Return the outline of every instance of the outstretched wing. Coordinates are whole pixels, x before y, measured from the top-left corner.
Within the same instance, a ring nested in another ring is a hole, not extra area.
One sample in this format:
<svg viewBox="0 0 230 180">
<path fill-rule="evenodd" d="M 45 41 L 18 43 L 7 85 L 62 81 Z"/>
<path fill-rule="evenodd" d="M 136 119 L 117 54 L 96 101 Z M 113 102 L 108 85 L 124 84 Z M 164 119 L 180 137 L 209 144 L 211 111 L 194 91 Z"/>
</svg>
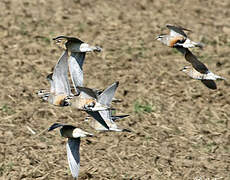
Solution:
<svg viewBox="0 0 230 180">
<path fill-rule="evenodd" d="M 129 116 L 130 115 L 114 115 L 116 116 L 111 116 L 112 120 L 115 121 L 121 119 L 122 119 Z"/>
<path fill-rule="evenodd" d="M 52 78 L 53 74 L 54 73 L 49 73 L 51 74 L 48 74 L 46 79 L 49 81 L 50 85 L 50 93 L 55 93 L 55 85 Z"/>
<path fill-rule="evenodd" d="M 71 52 L 71 56 L 75 58 L 79 65 L 81 69 L 82 69 L 85 57 L 86 53 L 87 52 L 79 52 L 77 53 Z"/>
<path fill-rule="evenodd" d="M 119 82 L 116 82 L 114 83 L 103 91 L 98 97 L 98 102 L 103 105 L 110 106 L 111 103 L 114 96 L 116 90 L 119 84 Z"/>
<path fill-rule="evenodd" d="M 78 177 L 80 165 L 80 155 L 79 151 L 80 145 L 80 138 L 68 138 L 68 141 L 66 145 L 67 153 L 67 157 L 72 176 L 76 178 L 77 177 Z"/>
<path fill-rule="evenodd" d="M 216 83 L 212 80 L 201 80 L 201 81 L 204 85 L 210 89 L 214 90 L 217 89 Z"/>
<path fill-rule="evenodd" d="M 108 125 L 109 125 L 110 130 L 112 131 L 123 132 L 121 131 L 130 132 L 132 131 L 126 129 L 122 129 L 118 128 L 117 124 L 113 121 L 111 114 L 112 114 L 111 110 L 102 110 L 104 111 L 99 111 L 100 114 Z"/>
<path fill-rule="evenodd" d="M 195 69 L 199 72 L 203 74 L 207 74 L 209 71 L 207 67 L 200 61 L 197 58 L 188 48 L 185 48 L 180 46 L 176 46 L 175 48 L 184 55 L 186 60 L 191 63 L 194 68 Z"/>
<path fill-rule="evenodd" d="M 195 69 L 199 72 L 203 74 L 207 74 L 209 71 L 207 67 L 201 62 L 197 59 L 197 57 L 193 54 L 192 53 L 189 49 L 186 49 L 185 58 L 188 62 L 190 62 Z"/>
<path fill-rule="evenodd" d="M 53 85 L 55 89 L 55 93 L 58 94 L 63 94 L 70 95 L 71 92 L 70 87 L 69 81 L 68 78 L 68 52 L 67 50 L 63 52 L 56 65 L 54 69 L 52 77 L 53 83 Z"/>
<path fill-rule="evenodd" d="M 177 36 L 183 36 L 187 38 L 187 36 L 185 32 L 184 31 L 184 30 L 189 31 L 190 31 L 190 30 L 183 28 L 179 26 L 175 26 L 167 24 L 166 26 L 170 31 L 170 36 L 174 36 L 172 37 Z"/>
<path fill-rule="evenodd" d="M 77 89 L 78 86 L 83 86 L 83 72 L 82 67 L 84 62 L 85 54 L 86 53 L 71 53 L 71 56 L 69 58 L 69 69 L 72 81 L 74 85 L 74 87 L 76 91 L 77 92 L 78 92 Z"/>
<path fill-rule="evenodd" d="M 97 95 L 98 96 L 96 91 L 90 88 L 85 87 L 81 87 L 79 86 L 75 88 L 79 89 L 77 90 L 80 91 L 82 97 L 88 98 L 92 98 L 97 99 Z"/>
<path fill-rule="evenodd" d="M 107 124 L 104 119 L 99 112 L 100 111 L 85 111 L 96 120 L 107 129 L 109 130 L 109 126 Z"/>
</svg>

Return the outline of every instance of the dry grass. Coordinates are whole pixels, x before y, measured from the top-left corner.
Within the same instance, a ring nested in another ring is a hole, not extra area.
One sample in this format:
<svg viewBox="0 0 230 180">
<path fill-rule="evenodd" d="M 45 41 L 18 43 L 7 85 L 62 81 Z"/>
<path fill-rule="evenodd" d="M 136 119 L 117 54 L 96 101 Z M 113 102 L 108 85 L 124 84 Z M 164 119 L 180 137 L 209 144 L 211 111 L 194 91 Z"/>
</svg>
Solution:
<svg viewBox="0 0 230 180">
<path fill-rule="evenodd" d="M 2 0 L 0 4 L 0 59 L 0 80 L 1 114 L 0 133 L 0 173 L 1 179 L 72 179 L 67 163 L 65 147 L 65 139 L 61 138 L 57 132 L 47 133 L 48 126 L 55 122 L 69 123 L 81 127 L 86 130 L 91 131 L 87 124 L 83 122 L 86 114 L 74 110 L 69 107 L 65 108 L 54 107 L 40 101 L 36 95 L 36 91 L 41 88 L 48 88 L 48 83 L 45 78 L 55 64 L 61 52 L 50 40 L 54 37 L 60 35 L 69 35 L 77 37 L 91 44 L 97 44 L 104 48 L 103 53 L 95 54 L 88 54 L 84 67 L 85 73 L 85 86 L 103 88 L 118 80 L 120 85 L 115 96 L 124 100 L 121 104 L 115 105 L 118 113 L 129 113 L 130 117 L 119 122 L 119 126 L 131 129 L 133 133 L 96 133 L 96 137 L 82 140 L 81 149 L 81 165 L 79 179 L 176 179 L 215 178 L 230 179 L 230 126 L 229 119 L 230 99 L 229 82 L 217 82 L 218 90 L 210 91 L 199 82 L 191 79 L 178 70 L 187 63 L 181 55 L 153 40 L 155 36 L 168 30 L 163 26 L 167 23 L 178 24 L 194 31 L 188 35 L 196 41 L 202 40 L 206 45 L 204 51 L 193 50 L 212 71 L 229 79 L 229 67 L 230 25 L 226 22 L 230 22 L 230 4 L 229 0 L 217 1 L 204 1 L 196 0 L 192 1 L 166 0 L 161 1 L 147 0 L 138 1 L 74 0 L 70 1 L 58 0 L 38 0 L 34 1 L 24 0 Z M 37 133 L 32 134 L 28 127 Z"/>
</svg>

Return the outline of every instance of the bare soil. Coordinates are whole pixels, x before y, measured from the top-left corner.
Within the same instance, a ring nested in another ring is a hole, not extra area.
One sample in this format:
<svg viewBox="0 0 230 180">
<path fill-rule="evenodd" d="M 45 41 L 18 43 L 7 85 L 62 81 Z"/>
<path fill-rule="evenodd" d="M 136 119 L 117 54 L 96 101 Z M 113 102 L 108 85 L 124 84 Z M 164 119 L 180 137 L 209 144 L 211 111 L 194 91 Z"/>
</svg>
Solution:
<svg viewBox="0 0 230 180">
<path fill-rule="evenodd" d="M 72 178 L 67 162 L 65 146 L 66 139 L 61 137 L 58 131 L 48 133 L 47 129 L 52 123 L 57 122 L 75 125 L 95 134 L 95 137 L 82 139 L 81 148 L 81 163 L 79 179 L 94 179 L 139 180 L 162 179 L 193 179 L 199 180 L 230 179 L 230 95 L 229 86 L 230 64 L 229 60 L 230 48 L 230 0 L 215 1 L 193 0 L 189 1 L 171 0 L 134 0 L 130 1 L 116 0 L 33 0 L 0 0 L 0 96 L 1 100 L 0 111 L 1 120 L 0 125 L 0 179 L 6 180 L 31 179 L 51 179 L 60 180 Z M 61 108 L 53 106 L 41 101 L 36 94 L 37 90 L 44 88 L 50 89 L 46 77 L 51 71 L 62 51 L 52 42 L 52 38 L 60 35 L 65 35 L 77 37 L 90 44 L 102 46 L 104 51 L 100 53 L 89 53 L 86 58 L 84 66 L 84 78 L 86 86 L 94 88 L 104 88 L 116 81 L 121 82 L 115 96 L 124 100 L 119 104 L 114 104 L 118 114 L 128 114 L 131 116 L 118 122 L 119 126 L 130 129 L 133 133 L 99 133 L 90 128 L 84 120 L 87 115 L 69 107 Z M 209 68 L 212 72 L 225 77 L 227 81 L 217 81 L 218 89 L 214 91 L 208 89 L 201 83 L 188 77 L 179 70 L 187 64 L 182 55 L 154 40 L 157 35 L 169 32 L 165 26 L 167 23 L 179 25 L 192 30 L 188 35 L 193 41 L 202 41 L 205 45 L 204 50 L 196 49 L 192 50 Z M 32 129 L 37 134 L 32 134 L 28 127 Z"/>
</svg>

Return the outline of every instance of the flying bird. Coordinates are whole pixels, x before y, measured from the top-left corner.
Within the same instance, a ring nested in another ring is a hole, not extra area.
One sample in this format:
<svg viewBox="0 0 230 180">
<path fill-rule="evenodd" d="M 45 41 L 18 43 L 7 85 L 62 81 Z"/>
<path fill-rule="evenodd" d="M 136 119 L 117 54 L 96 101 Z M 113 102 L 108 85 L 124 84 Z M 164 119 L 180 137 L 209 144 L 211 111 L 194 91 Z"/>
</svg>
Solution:
<svg viewBox="0 0 230 180">
<path fill-rule="evenodd" d="M 203 74 L 207 74 L 209 71 L 205 64 L 204 64 L 200 61 L 198 59 L 188 48 L 180 47 L 175 47 L 178 51 L 182 53 L 187 61 L 192 64 L 193 68 L 194 68 L 199 72 Z"/>
<path fill-rule="evenodd" d="M 71 53 L 70 54 L 69 61 L 68 60 L 69 65 L 69 69 L 71 77 L 71 79 L 75 87 L 78 86 L 83 86 L 83 66 L 86 53 L 87 52 L 101 52 L 102 50 L 103 49 L 98 46 L 92 46 L 88 44 L 77 38 L 64 36 L 59 36 L 53 39 L 56 43 L 57 45 Z M 76 88 L 75 90 L 77 94 L 79 93 Z"/>
<path fill-rule="evenodd" d="M 94 51 L 99 52 L 103 49 L 102 48 L 98 46 L 92 46 L 86 43 L 79 39 L 74 37 L 63 36 L 59 36 L 55 38 L 53 38 L 53 39 L 58 46 L 65 50 L 67 49 L 70 52 L 77 53 L 86 52 L 90 52 Z"/>
<path fill-rule="evenodd" d="M 190 63 L 192 64 L 192 65 L 198 72 L 206 74 L 208 72 L 208 68 L 200 61 L 197 58 L 189 49 L 190 48 L 196 47 L 203 48 L 203 44 L 199 42 L 194 42 L 189 39 L 184 31 L 191 31 L 191 30 L 183 28 L 184 27 L 170 25 L 166 25 L 167 28 L 170 29 L 170 34 L 168 35 L 158 35 L 156 39 L 160 41 L 164 44 L 170 47 L 175 48 L 184 55 L 185 59 Z"/>
<path fill-rule="evenodd" d="M 109 131 L 126 132 L 131 132 L 130 130 L 126 129 L 120 129 L 115 122 L 116 121 L 119 119 L 122 119 L 130 115 L 113 116 L 112 115 L 112 110 L 110 109 L 111 110 L 106 110 L 94 112 L 90 112 L 87 114 L 90 114 L 93 118 L 97 120 L 97 121 L 91 119 L 91 118 L 84 120 L 87 121 L 90 125 L 90 126 L 94 128 L 95 130 L 102 131 Z M 109 127 L 109 129 L 106 128 L 99 123 L 98 124 L 98 119 L 103 119 Z"/>
<path fill-rule="evenodd" d="M 72 95 L 68 78 L 68 52 L 65 50 L 62 54 L 54 68 L 53 73 L 49 74 L 47 77 L 47 79 L 50 83 L 50 91 L 48 92 L 44 90 L 40 90 L 38 93 L 39 96 L 42 97 L 43 100 L 45 100 L 54 105 L 61 106 L 68 106 L 69 104 L 69 99 Z"/>
<path fill-rule="evenodd" d="M 167 24 L 166 27 L 170 30 L 170 34 L 168 35 L 162 34 L 157 36 L 156 40 L 158 40 L 164 44 L 170 47 L 178 47 L 191 48 L 196 47 L 203 48 L 204 45 L 202 43 L 198 42 L 191 41 L 187 36 L 187 34 L 183 31 L 192 31 L 179 26 L 175 26 Z"/>
<path fill-rule="evenodd" d="M 192 78 L 197 80 L 201 80 L 201 82 L 209 88 L 215 90 L 213 89 L 217 89 L 216 82 L 215 84 L 214 80 L 224 80 L 226 79 L 222 77 L 215 74 L 208 70 L 208 71 L 205 72 L 207 73 L 201 73 L 197 71 L 197 70 L 192 67 L 188 66 L 184 66 L 183 69 L 180 70 L 185 73 Z"/>
<path fill-rule="evenodd" d="M 67 152 L 67 156 L 69 167 L 71 171 L 72 176 L 77 179 L 79 173 L 80 165 L 80 154 L 79 150 L 80 146 L 80 138 L 83 137 L 93 136 L 93 134 L 91 134 L 82 130 L 71 125 L 65 125 L 57 123 L 55 123 L 47 129 L 49 130 L 47 131 L 51 131 L 57 128 L 61 128 L 60 131 L 61 136 L 69 139 L 66 145 Z"/>
<path fill-rule="evenodd" d="M 99 104 L 103 107 L 107 107 L 106 109 L 90 110 L 85 110 L 88 114 L 94 118 L 97 122 L 94 122 L 90 124 L 97 130 L 101 130 L 106 131 L 106 130 L 115 131 L 129 131 L 125 129 L 119 129 L 114 121 L 117 117 L 113 117 L 111 113 L 111 103 L 113 98 L 115 94 L 115 92 L 119 84 L 119 82 L 115 82 L 107 88 L 100 94 L 97 94 L 94 90 L 87 88 L 77 87 L 81 93 L 80 92 L 80 97 L 82 92 L 84 96 L 84 94 L 87 94 L 87 96 L 91 97 Z"/>
<path fill-rule="evenodd" d="M 109 127 L 105 121 L 102 117 L 97 118 L 96 119 L 94 115 L 102 111 L 108 110 L 111 109 L 111 103 L 114 96 L 116 90 L 119 84 L 119 82 L 116 82 L 114 83 L 108 87 L 99 95 L 92 89 L 85 87 L 76 87 L 76 89 L 81 93 L 77 96 L 72 98 L 70 103 L 72 107 L 82 110 L 86 112 L 96 120 L 103 126 L 107 129 L 109 129 Z"/>
</svg>

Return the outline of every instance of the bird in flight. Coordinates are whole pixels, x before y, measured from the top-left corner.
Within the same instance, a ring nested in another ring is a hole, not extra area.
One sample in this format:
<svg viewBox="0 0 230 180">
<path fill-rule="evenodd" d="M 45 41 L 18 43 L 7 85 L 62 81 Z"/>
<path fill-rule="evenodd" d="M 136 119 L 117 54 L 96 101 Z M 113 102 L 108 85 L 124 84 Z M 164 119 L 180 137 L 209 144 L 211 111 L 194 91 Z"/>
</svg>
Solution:
<svg viewBox="0 0 230 180">
<path fill-rule="evenodd" d="M 117 124 L 115 122 L 116 120 L 125 118 L 126 117 L 130 115 L 126 115 L 114 116 L 112 114 L 112 110 L 110 109 L 108 110 L 98 111 L 94 112 L 90 112 L 87 114 L 90 114 L 93 118 L 97 120 L 97 121 L 91 119 L 87 119 L 84 121 L 87 121 L 90 125 L 92 127 L 96 130 L 101 131 L 108 131 L 125 132 L 131 132 L 130 130 L 126 129 L 122 129 L 118 128 Z M 108 125 L 109 129 L 106 128 L 99 123 L 98 122 L 99 119 L 103 119 L 107 125 Z"/>
<path fill-rule="evenodd" d="M 167 28 L 170 29 L 170 34 L 168 35 L 160 35 L 155 39 L 170 47 L 175 48 L 184 55 L 185 59 L 190 63 L 191 63 L 194 68 L 199 72 L 201 73 L 205 73 L 209 70 L 208 69 L 201 61 L 199 61 L 196 57 L 188 48 L 197 47 L 203 48 L 203 44 L 199 42 L 198 43 L 194 42 L 189 39 L 184 31 L 190 31 L 190 30 L 180 27 L 181 26 L 166 25 Z"/>
<path fill-rule="evenodd" d="M 203 77 L 203 79 L 201 79 L 201 82 L 211 89 L 217 89 L 216 85 L 214 81 L 216 79 L 210 79 L 208 78 L 215 77 L 213 73 L 209 71 L 209 70 L 206 65 L 199 60 L 198 59 L 189 49 L 189 48 L 200 47 L 198 48 L 203 48 L 203 44 L 199 42 L 195 42 L 190 40 L 185 32 L 186 31 L 191 31 L 191 30 L 183 28 L 184 27 L 169 25 L 169 24 L 165 26 L 170 30 L 170 34 L 168 35 L 158 35 L 156 39 L 168 46 L 176 49 L 184 55 L 186 62 L 187 60 L 190 64 L 191 62 L 192 67 L 188 69 L 183 69 L 183 71 L 187 73 L 190 77 L 195 78 Z M 199 77 L 194 77 L 197 75 Z"/>
<path fill-rule="evenodd" d="M 167 24 L 166 27 L 170 30 L 170 34 L 168 35 L 164 34 L 156 36 L 158 37 L 155 39 L 170 47 L 178 47 L 191 48 L 196 47 L 203 48 L 204 45 L 202 43 L 198 42 L 191 41 L 187 36 L 187 34 L 183 31 L 192 31 L 179 26 L 175 26 Z"/>
<path fill-rule="evenodd" d="M 224 80 L 226 79 L 222 77 L 215 74 L 208 70 L 206 73 L 201 73 L 197 71 L 197 70 L 192 67 L 188 66 L 185 66 L 180 70 L 192 78 L 197 80 L 201 80 L 201 82 L 209 88 L 212 89 L 217 89 L 216 82 L 215 84 L 214 80 Z"/>
<path fill-rule="evenodd" d="M 47 91 L 41 90 L 38 93 L 38 95 L 43 98 L 42 99 L 47 101 L 52 104 L 58 106 L 68 106 L 69 104 L 69 97 L 72 95 L 68 78 L 68 64 L 67 60 L 68 56 L 68 52 L 65 50 L 62 54 L 54 68 L 53 73 L 52 73 L 47 76 L 47 80 L 50 82 L 50 92 L 45 92 Z"/>
<path fill-rule="evenodd" d="M 80 143 L 81 139 L 79 138 L 93 136 L 93 134 L 91 134 L 82 130 L 71 125 L 65 125 L 57 123 L 55 123 L 47 129 L 49 130 L 47 131 L 51 131 L 57 128 L 60 128 L 60 133 L 62 137 L 68 138 L 67 145 L 66 143 L 67 156 L 69 167 L 71 171 L 72 176 L 77 179 L 79 173 L 80 165 L 80 151 L 79 153 Z"/>
<path fill-rule="evenodd" d="M 53 39 L 57 45 L 63 49 L 68 51 L 70 54 L 68 62 L 69 64 L 69 69 L 72 81 L 75 87 L 78 86 L 83 86 L 83 65 L 85 58 L 86 53 L 89 52 L 101 52 L 102 50 L 102 48 L 98 46 L 92 46 L 86 43 L 79 39 L 74 37 L 63 36 L 59 36 L 55 38 L 53 38 Z M 76 93 L 80 93 L 76 90 L 78 89 L 75 89 Z"/>
<path fill-rule="evenodd" d="M 119 82 L 115 82 L 104 90 L 101 94 L 96 93 L 96 91 L 92 89 L 85 87 L 76 87 L 76 89 L 81 93 L 77 96 L 72 98 L 70 103 L 72 104 L 70 105 L 80 110 L 82 110 L 86 112 L 102 125 L 105 128 L 109 130 L 109 126 L 101 116 L 97 118 L 96 119 L 94 115 L 97 114 L 102 111 L 110 110 L 111 108 L 111 103 L 114 96 L 116 90 L 119 84 Z"/>
<path fill-rule="evenodd" d="M 114 121 L 120 117 L 116 116 L 112 116 L 112 111 L 110 107 L 116 90 L 119 84 L 119 82 L 116 82 L 104 90 L 101 94 L 96 94 L 95 91 L 91 91 L 90 93 L 90 89 L 84 89 L 87 90 L 88 95 L 95 98 L 101 105 L 109 108 L 102 110 L 86 111 L 89 115 L 93 117 L 97 122 L 92 122 L 90 121 L 91 126 L 92 126 L 97 130 L 106 131 L 110 130 L 111 131 L 128 131 L 130 130 L 123 129 L 119 129 Z M 80 89 L 80 91 L 83 91 L 83 89 Z M 102 124 L 104 124 L 105 122 L 106 126 Z M 123 118 L 122 116 L 119 118 Z M 86 94 L 86 91 L 84 91 L 85 92 Z"/>
</svg>

